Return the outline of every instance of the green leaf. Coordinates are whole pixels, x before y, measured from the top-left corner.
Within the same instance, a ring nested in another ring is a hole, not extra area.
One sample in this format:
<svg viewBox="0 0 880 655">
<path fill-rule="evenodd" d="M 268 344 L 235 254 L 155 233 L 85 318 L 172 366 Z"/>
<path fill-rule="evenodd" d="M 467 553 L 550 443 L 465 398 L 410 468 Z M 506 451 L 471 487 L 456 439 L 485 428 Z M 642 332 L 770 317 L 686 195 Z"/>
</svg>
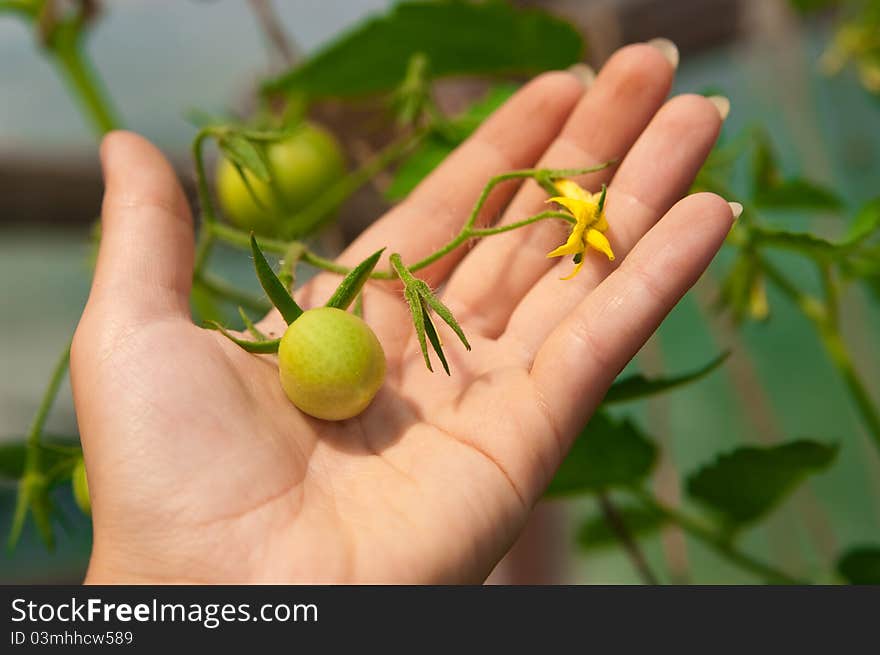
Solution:
<svg viewBox="0 0 880 655">
<path fill-rule="evenodd" d="M 751 180 L 753 203 L 760 207 L 775 209 L 791 209 L 836 210 L 842 208 L 843 202 L 836 193 L 814 182 L 798 177 L 788 179 L 784 178 L 769 137 L 765 131 L 759 129 L 754 133 L 755 147 L 752 159 Z"/>
<path fill-rule="evenodd" d="M 42 468 L 47 471 L 52 470 L 68 459 L 81 456 L 81 450 L 78 438 L 74 436 L 66 436 L 44 435 L 40 447 Z M 24 474 L 24 467 L 26 455 L 26 444 L 24 436 L 8 439 L 4 438 L 0 443 L 0 481 L 14 482 L 20 479 Z"/>
<path fill-rule="evenodd" d="M 499 85 L 491 88 L 483 99 L 476 102 L 461 114 L 447 121 L 442 130 L 433 132 L 402 162 L 398 166 L 393 179 L 385 193 L 390 200 L 399 200 L 405 197 L 428 175 L 490 115 L 508 99 L 513 95 L 517 88 L 515 85 Z"/>
<path fill-rule="evenodd" d="M 277 353 L 280 345 L 281 339 L 253 341 L 241 339 L 232 334 L 221 325 L 214 321 L 210 321 L 208 326 L 218 331 L 231 341 L 245 350 L 250 353 L 263 354 Z"/>
<path fill-rule="evenodd" d="M 842 0 L 790 0 L 790 4 L 797 10 L 803 13 L 809 13 L 829 9 L 840 4 Z"/>
<path fill-rule="evenodd" d="M 348 273 L 326 304 L 327 307 L 332 307 L 345 310 L 354 301 L 369 278 L 385 249 L 382 248 L 362 262 Z"/>
<path fill-rule="evenodd" d="M 596 413 L 575 441 L 572 447 L 546 492 L 548 496 L 559 496 L 594 492 L 613 487 L 636 485 L 648 475 L 654 464 L 657 454 L 657 447 L 629 420 L 617 421 L 602 411 Z"/>
<path fill-rule="evenodd" d="M 270 182 L 271 175 L 267 159 L 263 150 L 244 137 L 234 133 L 225 135 L 218 139 L 218 145 L 225 156 L 242 169 L 250 172 L 261 181 Z"/>
<path fill-rule="evenodd" d="M 386 91 L 396 88 L 404 78 L 411 58 L 420 52 L 427 57 L 432 78 L 441 78 L 455 75 L 532 74 L 546 70 L 563 69 L 580 60 L 583 50 L 583 41 L 577 30 L 567 22 L 538 10 L 521 10 L 501 2 L 476 3 L 448 0 L 432 2 L 404 2 L 394 7 L 385 15 L 371 18 L 343 35 L 302 64 L 264 86 L 266 92 L 300 92 L 312 97 L 349 97 Z"/>
<path fill-rule="evenodd" d="M 783 209 L 838 210 L 844 205 L 841 199 L 834 191 L 802 178 L 792 178 L 771 186 L 767 186 L 756 189 L 753 201 L 755 205 L 769 209 Z"/>
<path fill-rule="evenodd" d="M 260 283 L 270 300 L 279 311 L 289 325 L 304 312 L 295 301 L 270 266 L 258 245 L 252 232 L 250 239 L 256 273 Z"/>
<path fill-rule="evenodd" d="M 772 510 L 807 476 L 824 470 L 834 461 L 839 447 L 808 440 L 797 440 L 776 446 L 764 447 L 742 447 L 721 456 L 714 462 L 702 468 L 687 478 L 687 490 L 690 495 L 718 512 L 734 527 L 754 521 Z"/>
<path fill-rule="evenodd" d="M 597 514 L 586 519 L 579 527 L 577 533 L 577 542 L 580 548 L 585 551 L 592 551 L 615 546 L 620 543 L 617 533 L 610 527 L 604 516 Z M 667 523 L 666 517 L 655 509 L 641 506 L 623 506 L 618 505 L 617 510 L 632 537 L 643 537 L 655 533 Z"/>
<path fill-rule="evenodd" d="M 866 545 L 849 549 L 837 562 L 837 569 L 840 575 L 846 579 L 850 584 L 865 585 L 880 585 L 880 546 L 874 545 Z"/>
<path fill-rule="evenodd" d="M 859 244 L 880 230 L 880 198 L 877 198 L 867 204 L 860 209 L 850 226 L 845 239 L 845 243 L 855 245 Z"/>
<path fill-rule="evenodd" d="M 808 233 L 784 231 L 767 228 L 751 227 L 750 232 L 756 245 L 773 247 L 798 252 L 811 258 L 826 261 L 832 260 L 846 256 L 850 252 L 851 248 L 849 244 L 835 243 Z"/>
<path fill-rule="evenodd" d="M 603 401 L 606 404 L 628 402 L 667 391 L 698 381 L 709 374 L 721 365 L 729 357 L 729 351 L 719 355 L 701 367 L 688 373 L 668 378 L 658 378 L 650 379 L 640 374 L 632 375 L 622 379 L 618 379 L 609 389 Z"/>
</svg>

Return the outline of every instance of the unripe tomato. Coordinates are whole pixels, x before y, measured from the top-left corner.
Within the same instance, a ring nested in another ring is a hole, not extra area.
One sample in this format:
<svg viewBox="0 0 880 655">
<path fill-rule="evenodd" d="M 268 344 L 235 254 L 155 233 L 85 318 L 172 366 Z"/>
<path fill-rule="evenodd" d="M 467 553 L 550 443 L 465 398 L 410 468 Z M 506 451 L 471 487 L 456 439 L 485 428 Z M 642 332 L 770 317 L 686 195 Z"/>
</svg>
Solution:
<svg viewBox="0 0 880 655">
<path fill-rule="evenodd" d="M 266 155 L 277 192 L 267 183 L 260 181 L 250 172 L 245 173 L 252 189 L 265 208 L 261 207 L 254 200 L 233 164 L 223 157 L 220 161 L 216 173 L 216 185 L 219 202 L 226 217 L 239 228 L 268 236 L 278 235 L 295 228 L 288 223 L 294 215 L 312 202 L 333 183 L 344 174 L 345 166 L 341 149 L 332 134 L 323 128 L 308 122 L 303 122 L 295 133 L 286 140 L 266 144 Z"/>
<path fill-rule="evenodd" d="M 83 512 L 88 515 L 91 514 L 91 504 L 84 461 L 80 459 L 73 470 L 72 481 L 72 486 L 74 498 L 76 503 Z"/>
<path fill-rule="evenodd" d="M 386 367 L 385 354 L 376 336 L 368 325 L 359 317 L 336 308 L 323 307 L 306 311 L 288 327 L 282 338 L 278 352 L 281 384 L 289 399 L 303 412 L 317 418 L 328 420 L 344 420 L 358 415 L 368 406 L 383 383 Z"/>
</svg>

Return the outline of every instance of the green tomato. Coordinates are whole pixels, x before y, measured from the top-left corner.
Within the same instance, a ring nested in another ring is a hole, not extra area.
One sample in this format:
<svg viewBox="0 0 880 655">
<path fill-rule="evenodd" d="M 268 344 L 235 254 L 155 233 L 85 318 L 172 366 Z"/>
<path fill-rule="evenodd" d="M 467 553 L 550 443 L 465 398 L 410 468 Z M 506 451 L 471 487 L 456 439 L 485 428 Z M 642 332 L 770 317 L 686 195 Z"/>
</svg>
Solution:
<svg viewBox="0 0 880 655">
<path fill-rule="evenodd" d="M 361 318 L 339 309 L 324 307 L 306 311 L 288 327 L 281 340 L 278 353 L 281 384 L 286 394 L 296 407 L 308 415 L 324 420 L 343 420 L 356 416 L 366 409 L 383 383 L 386 367 L 385 355 L 376 335 Z"/>
<path fill-rule="evenodd" d="M 83 459 L 80 459 L 74 468 L 72 478 L 72 486 L 74 498 L 76 503 L 85 514 L 91 515 L 91 507 L 90 496 L 85 467 Z"/>
<path fill-rule="evenodd" d="M 274 236 L 296 231 L 297 225 L 290 223 L 295 214 L 310 204 L 345 173 L 344 158 L 338 143 L 331 133 L 319 126 L 304 121 L 295 133 L 286 140 L 266 144 L 266 154 L 275 187 L 258 179 L 250 172 L 245 173 L 252 190 L 263 206 L 256 203 L 234 165 L 224 157 L 220 160 L 216 174 L 216 186 L 219 201 L 225 216 L 239 228 L 267 236 Z"/>
</svg>

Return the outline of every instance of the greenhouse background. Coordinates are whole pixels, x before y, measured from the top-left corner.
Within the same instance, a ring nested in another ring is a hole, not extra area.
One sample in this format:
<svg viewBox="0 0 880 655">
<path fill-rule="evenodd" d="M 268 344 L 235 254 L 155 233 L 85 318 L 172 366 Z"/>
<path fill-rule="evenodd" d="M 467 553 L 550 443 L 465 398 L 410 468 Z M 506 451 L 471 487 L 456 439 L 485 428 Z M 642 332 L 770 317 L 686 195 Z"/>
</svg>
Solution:
<svg viewBox="0 0 880 655">
<path fill-rule="evenodd" d="M 731 254 L 724 250 L 712 270 L 677 308 L 631 367 L 651 374 L 691 370 L 728 348 L 732 353 L 725 365 L 701 383 L 617 411 L 636 417 L 647 433 L 669 448 L 654 479 L 659 496 L 679 503 L 676 479 L 723 450 L 744 444 L 769 444 L 800 436 L 841 444 L 838 463 L 803 486 L 762 525 L 749 530 L 744 543 L 754 552 L 785 564 L 790 573 L 811 577 L 827 574 L 827 565 L 845 545 L 875 540 L 880 519 L 880 460 L 809 324 L 783 297 L 770 293 L 771 320 L 737 329 L 712 308 L 719 288 L 717 270 L 729 264 Z M 720 91 L 733 101 L 725 139 L 753 125 L 762 125 L 781 154 L 783 167 L 834 187 L 852 211 L 876 195 L 880 176 L 880 106 L 849 70 L 831 79 L 818 73 L 817 62 L 831 34 L 828 20 L 802 18 L 783 0 L 658 0 L 522 2 L 541 6 L 570 19 L 585 32 L 593 65 L 624 42 L 666 35 L 683 51 L 674 92 Z M 0 342 L 0 438 L 25 432 L 58 351 L 76 323 L 89 290 L 89 226 L 98 209 L 101 187 L 94 139 L 47 62 L 35 52 L 32 36 L 22 22 L 0 15 L 0 333 L 7 337 Z M 194 108 L 215 112 L 241 108 L 242 97 L 268 65 L 267 48 L 245 1 L 179 2 L 110 2 L 90 41 L 90 51 L 128 126 L 156 142 L 186 173 L 193 128 L 185 115 Z M 515 550 L 491 579 L 498 582 L 637 583 L 638 579 L 625 555 L 611 548 L 582 552 L 576 545 L 577 521 L 593 513 L 592 501 L 544 502 Z M 47 552 L 30 526 L 17 550 L 0 558 L 0 582 L 80 581 L 87 561 L 91 531 L 66 491 L 60 499 L 68 523 L 53 554 Z M 285 27 L 305 53 L 313 51 L 335 34 L 390 3 L 375 0 L 295 1 L 276 3 Z M 754 580 L 672 528 L 644 541 L 649 561 L 663 562 L 684 581 L 738 583 Z M 880 398 L 880 304 L 856 285 L 844 297 L 844 332 L 875 398 Z M 837 235 L 839 218 L 779 211 L 772 216 L 777 225 Z M 75 419 L 69 393 L 62 393 L 47 431 L 74 434 Z M 229 254 L 219 257 L 227 277 L 244 287 L 255 287 L 248 262 Z M 0 489 L 0 525 L 9 526 L 14 502 L 14 487 Z M 779 259 L 790 274 L 811 281 L 810 273 L 796 257 Z M 344 228 L 324 239 L 342 241 L 347 235 Z M 747 181 L 734 177 L 732 187 L 743 190 Z"/>
</svg>

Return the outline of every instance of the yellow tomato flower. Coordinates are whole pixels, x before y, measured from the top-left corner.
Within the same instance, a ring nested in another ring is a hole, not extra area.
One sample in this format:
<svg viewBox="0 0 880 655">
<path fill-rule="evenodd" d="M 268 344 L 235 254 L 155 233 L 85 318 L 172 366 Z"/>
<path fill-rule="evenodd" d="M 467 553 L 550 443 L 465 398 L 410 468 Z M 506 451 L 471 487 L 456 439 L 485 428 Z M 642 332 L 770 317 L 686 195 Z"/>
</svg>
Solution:
<svg viewBox="0 0 880 655">
<path fill-rule="evenodd" d="M 589 248 L 602 252 L 612 262 L 615 257 L 608 240 L 604 233 L 609 228 L 604 212 L 605 188 L 599 193 L 590 193 L 571 180 L 563 179 L 555 182 L 555 186 L 564 195 L 548 199 L 548 202 L 554 202 L 566 208 L 576 220 L 576 222 L 566 243 L 550 252 L 547 257 L 574 255 L 576 264 L 574 271 L 563 279 L 570 279 L 577 275 L 583 265 L 585 251 Z"/>
</svg>

